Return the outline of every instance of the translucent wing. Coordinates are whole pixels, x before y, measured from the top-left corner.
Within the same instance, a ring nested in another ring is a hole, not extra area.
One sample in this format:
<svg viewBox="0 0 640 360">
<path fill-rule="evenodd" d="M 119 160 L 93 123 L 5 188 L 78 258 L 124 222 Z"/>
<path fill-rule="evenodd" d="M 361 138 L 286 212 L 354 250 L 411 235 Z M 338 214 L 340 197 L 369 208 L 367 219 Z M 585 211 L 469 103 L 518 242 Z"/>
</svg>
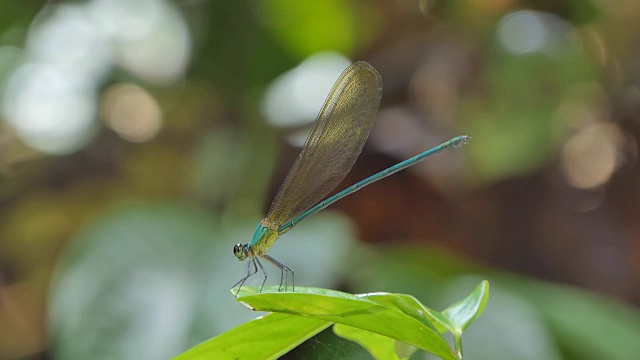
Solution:
<svg viewBox="0 0 640 360">
<path fill-rule="evenodd" d="M 276 195 L 266 219 L 279 226 L 288 222 L 321 200 L 340 183 L 351 169 L 360 153 L 369 134 L 379 106 L 382 92 L 382 82 L 379 73 L 367 62 L 356 62 L 348 67 L 340 76 L 331 90 L 306 141 L 302 150 Z"/>
</svg>

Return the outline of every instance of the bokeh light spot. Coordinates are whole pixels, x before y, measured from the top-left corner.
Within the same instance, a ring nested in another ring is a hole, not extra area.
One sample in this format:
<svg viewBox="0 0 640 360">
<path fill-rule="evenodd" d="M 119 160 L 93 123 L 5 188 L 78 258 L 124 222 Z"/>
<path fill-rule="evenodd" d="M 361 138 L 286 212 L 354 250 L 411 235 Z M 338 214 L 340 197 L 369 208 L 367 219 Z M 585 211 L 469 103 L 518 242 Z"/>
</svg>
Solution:
<svg viewBox="0 0 640 360">
<path fill-rule="evenodd" d="M 158 84 L 173 83 L 184 75 L 189 59 L 191 45 L 185 20 L 173 5 L 166 1 L 147 0 L 115 1 L 96 0 L 77 4 L 61 4 L 45 7 L 30 26 L 25 50 L 19 53 L 19 65 L 14 52 L 4 49 L 0 55 L 0 82 L 4 82 L 2 92 L 2 114 L 7 124 L 14 128 L 18 137 L 25 143 L 35 149 L 52 154 L 66 154 L 79 150 L 91 141 L 98 129 L 96 117 L 98 94 L 97 90 L 116 64 L 146 81 Z M 136 94 L 126 90 L 116 101 L 108 123 L 124 138 L 130 141 L 146 141 L 155 136 L 161 127 L 161 117 L 158 104 L 139 88 Z M 134 111 L 126 105 L 133 102 L 141 106 Z"/>
<path fill-rule="evenodd" d="M 187 67 L 191 51 L 191 43 L 186 23 L 174 7 L 165 1 L 145 0 L 96 0 L 88 5 L 90 14 L 97 19 L 97 23 L 115 40 L 116 61 L 124 68 L 147 81 L 159 84 L 171 83 L 179 79 L 183 74 Z"/>
<path fill-rule="evenodd" d="M 329 52 L 315 54 L 293 69 L 276 78 L 268 88 L 264 96 L 262 110 L 268 122 L 276 127 L 291 127 L 304 125 L 314 120 L 318 113 L 333 84 L 343 70 L 350 65 L 351 61 L 341 54 Z"/>
<path fill-rule="evenodd" d="M 30 146 L 41 151 L 56 154 L 64 154 L 76 151 L 90 141 L 95 133 L 95 100 L 92 92 L 88 92 L 83 85 L 73 81 L 75 78 L 67 76 L 65 72 L 55 66 L 47 64 L 29 63 L 21 66 L 8 81 L 4 92 L 2 107 L 3 115 L 8 124 L 15 128 L 19 137 Z"/>
<path fill-rule="evenodd" d="M 505 50 L 515 55 L 521 55 L 533 53 L 542 53 L 552 58 L 561 59 L 567 59 L 580 52 L 582 47 L 580 38 L 576 33 L 572 25 L 556 15 L 547 13 L 531 11 L 517 11 L 504 16 L 497 25 L 497 33 L 498 41 Z"/>
<path fill-rule="evenodd" d="M 498 37 L 503 47 L 508 51 L 514 54 L 524 54 L 538 51 L 543 47 L 548 35 L 542 19 L 534 12 L 530 11 L 517 11 L 506 16 L 498 23 Z"/>
<path fill-rule="evenodd" d="M 155 137 L 159 132 L 162 126 L 162 115 L 160 107 L 154 98 L 142 88 L 134 85 L 127 84 L 114 86 L 107 91 L 102 111 L 105 123 L 120 136 L 125 139 L 132 142 L 143 142 L 148 141 Z"/>
<path fill-rule="evenodd" d="M 561 164 L 563 172 L 567 182 L 576 188 L 585 189 L 591 189 L 605 184 L 611 177 L 617 166 L 618 155 L 623 136 L 619 128 L 614 125 L 601 123 L 589 126 L 580 131 L 569 139 L 562 150 L 561 157 Z"/>
<path fill-rule="evenodd" d="M 112 47 L 105 31 L 94 24 L 91 14 L 86 11 L 86 7 L 81 5 L 61 5 L 47 8 L 37 17 L 29 30 L 27 45 L 28 55 L 40 62 L 50 63 L 68 71 L 70 75 L 88 83 L 92 83 L 106 75 L 111 68 Z"/>
</svg>

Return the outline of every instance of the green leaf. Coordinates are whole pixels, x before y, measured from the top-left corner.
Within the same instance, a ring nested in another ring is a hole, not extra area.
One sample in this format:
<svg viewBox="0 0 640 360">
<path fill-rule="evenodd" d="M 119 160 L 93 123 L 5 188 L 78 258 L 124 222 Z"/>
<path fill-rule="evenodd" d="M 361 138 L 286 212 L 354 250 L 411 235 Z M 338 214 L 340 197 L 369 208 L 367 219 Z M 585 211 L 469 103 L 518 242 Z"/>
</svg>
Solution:
<svg viewBox="0 0 640 360">
<path fill-rule="evenodd" d="M 394 339 L 393 344 L 395 352 L 400 359 L 408 359 L 419 349 L 414 346 Z"/>
<path fill-rule="evenodd" d="M 245 295 L 256 290 L 243 287 L 242 295 L 237 300 L 257 310 L 283 313 L 302 316 L 334 322 L 358 328 L 395 339 L 415 346 L 447 360 L 453 360 L 457 358 L 453 351 L 442 336 L 432 326 L 428 326 L 423 322 L 398 310 L 397 306 L 386 306 L 373 300 L 367 299 L 365 295 L 360 296 L 324 289 L 296 287 L 296 292 L 277 292 L 277 287 L 265 287 L 262 293 Z"/>
<path fill-rule="evenodd" d="M 473 292 L 464 299 L 455 303 L 442 313 L 450 319 L 455 327 L 452 331 L 455 349 L 462 359 L 463 351 L 461 337 L 463 332 L 483 311 L 488 299 L 489 291 L 489 286 L 488 281 L 484 280 L 475 288 Z"/>
<path fill-rule="evenodd" d="M 453 304 L 443 312 L 455 325 L 459 329 L 460 333 L 466 329 L 475 319 L 479 317 L 484 309 L 489 295 L 489 285 L 488 281 L 484 280 L 475 288 L 473 292 L 464 299 Z"/>
<path fill-rule="evenodd" d="M 429 308 L 424 305 L 414 297 L 406 294 L 381 293 L 372 293 L 360 295 L 386 306 L 396 307 L 404 313 L 422 322 L 436 331 L 443 333 L 454 331 L 455 327 L 451 320 L 441 313 Z"/>
<path fill-rule="evenodd" d="M 272 313 L 257 318 L 200 344 L 176 357 L 175 360 L 216 359 L 222 360 L 231 359 L 277 359 L 304 341 L 330 326 L 330 322 L 312 318 L 276 313 Z"/>
<path fill-rule="evenodd" d="M 411 347 L 412 351 L 406 352 L 400 356 L 397 354 L 395 344 L 397 341 L 391 338 L 384 336 L 365 330 L 341 324 L 335 324 L 333 328 L 334 331 L 337 335 L 360 344 L 364 348 L 377 360 L 394 360 L 407 359 L 415 352 L 416 348 L 410 345 L 405 345 Z"/>
</svg>

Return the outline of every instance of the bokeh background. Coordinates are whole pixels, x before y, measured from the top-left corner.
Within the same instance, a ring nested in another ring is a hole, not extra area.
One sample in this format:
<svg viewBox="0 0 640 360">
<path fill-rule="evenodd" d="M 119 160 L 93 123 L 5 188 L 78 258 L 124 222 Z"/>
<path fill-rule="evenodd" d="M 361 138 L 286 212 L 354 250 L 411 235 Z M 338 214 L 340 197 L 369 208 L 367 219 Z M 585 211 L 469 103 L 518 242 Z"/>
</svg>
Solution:
<svg viewBox="0 0 640 360">
<path fill-rule="evenodd" d="M 248 241 L 294 159 L 334 79 L 353 61 L 366 60 L 379 70 L 384 82 L 383 100 L 374 129 L 357 164 L 339 189 L 461 133 L 474 137 L 465 148 L 443 153 L 351 196 L 306 221 L 277 242 L 270 254 L 296 270 L 296 285 L 326 287 L 353 292 L 385 291 L 410 293 L 438 310 L 472 290 L 481 279 L 490 279 L 492 290 L 486 313 L 464 334 L 467 359 L 639 359 L 640 355 L 640 189 L 637 154 L 640 131 L 640 8 L 636 0 L 483 1 L 389 0 L 125 0 L 49 1 L 2 1 L 0 9 L 0 359 L 166 359 L 258 315 L 235 302 L 228 288 L 244 275 L 245 267 L 232 254 L 232 245 Z M 367 359 L 362 350 L 326 331 L 286 356 L 292 359 Z M 277 284 L 278 269 L 269 268 L 270 284 Z"/>
</svg>

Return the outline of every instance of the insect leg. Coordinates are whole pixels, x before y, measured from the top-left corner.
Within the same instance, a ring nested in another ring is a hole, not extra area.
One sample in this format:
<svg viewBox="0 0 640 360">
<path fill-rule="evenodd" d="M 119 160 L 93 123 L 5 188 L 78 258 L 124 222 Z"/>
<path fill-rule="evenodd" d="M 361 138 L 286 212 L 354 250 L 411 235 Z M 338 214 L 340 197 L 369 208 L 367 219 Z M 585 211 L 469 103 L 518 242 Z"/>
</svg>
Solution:
<svg viewBox="0 0 640 360">
<path fill-rule="evenodd" d="M 238 289 L 235 294 L 236 298 L 239 293 L 241 288 L 247 279 L 256 274 L 258 270 L 256 265 L 255 262 L 255 258 L 252 258 L 250 262 L 247 263 L 247 275 L 235 284 L 232 287 L 232 289 L 238 286 Z M 253 273 L 251 267 L 252 263 L 254 268 Z"/>
<path fill-rule="evenodd" d="M 279 291 L 282 291 L 282 286 L 284 282 L 284 290 L 286 293 L 288 285 L 289 275 L 291 273 L 292 291 L 295 291 L 294 277 L 294 273 L 292 269 L 283 264 L 276 260 L 272 257 L 268 255 L 262 255 L 263 258 L 277 267 L 281 270 L 281 279 L 279 289 Z"/>
</svg>

